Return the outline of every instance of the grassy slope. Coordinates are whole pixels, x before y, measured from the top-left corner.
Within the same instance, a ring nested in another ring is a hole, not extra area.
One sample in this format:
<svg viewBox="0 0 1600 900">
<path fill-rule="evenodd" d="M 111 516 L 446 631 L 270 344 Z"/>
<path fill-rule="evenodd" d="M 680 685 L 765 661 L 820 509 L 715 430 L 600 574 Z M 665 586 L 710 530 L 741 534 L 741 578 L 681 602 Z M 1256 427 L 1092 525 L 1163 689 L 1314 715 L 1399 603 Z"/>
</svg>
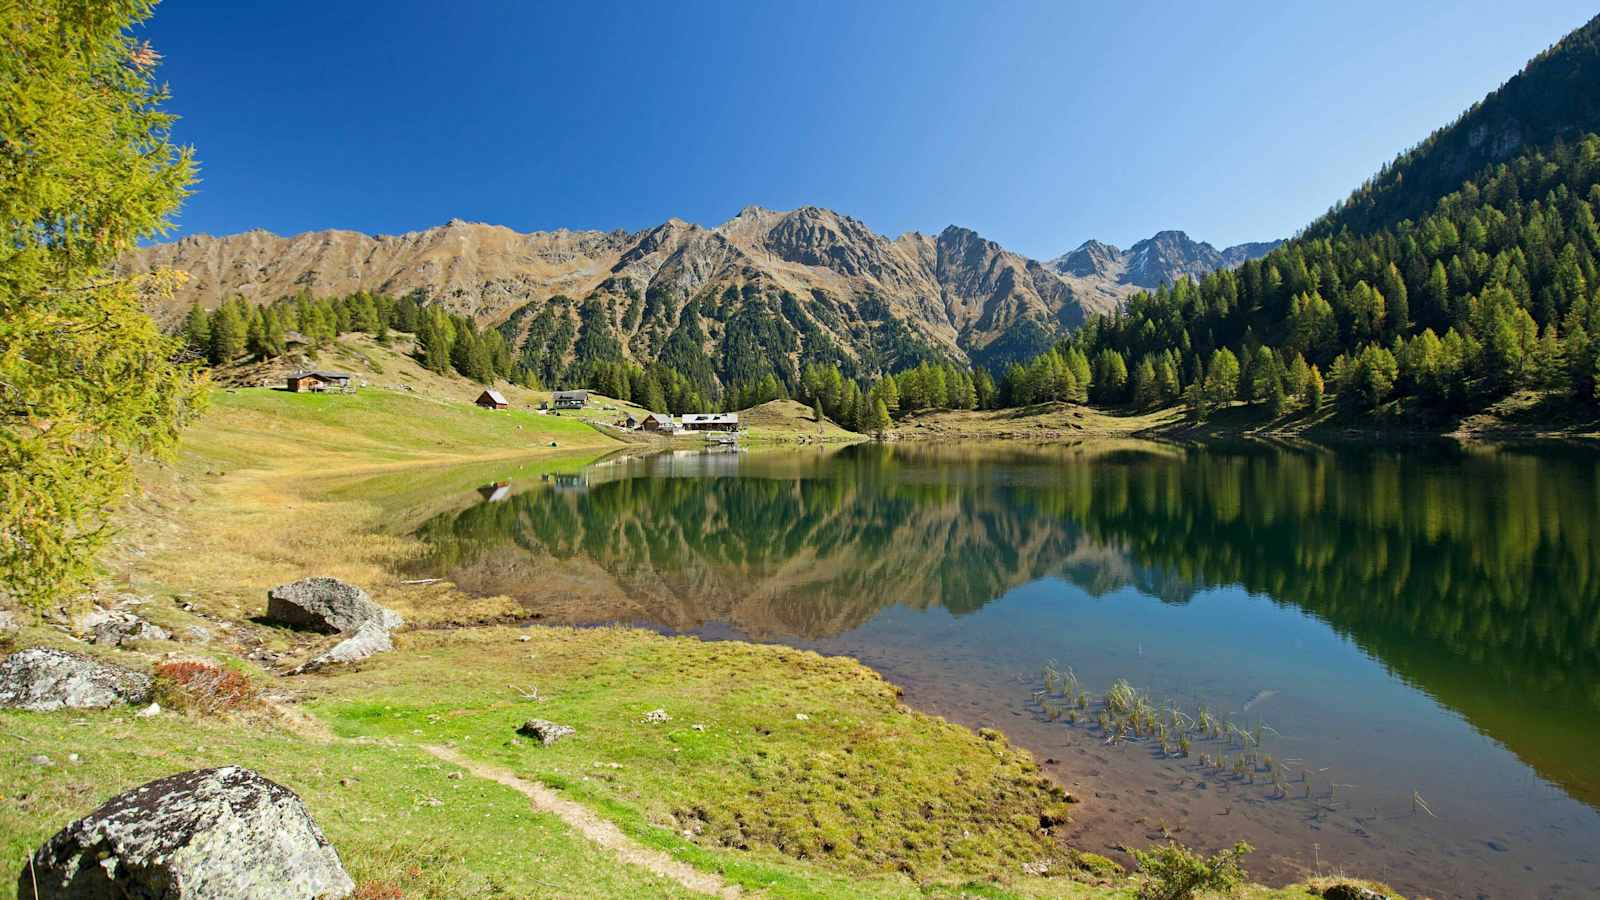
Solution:
<svg viewBox="0 0 1600 900">
<path fill-rule="evenodd" d="M 944 410 L 913 413 L 896 422 L 892 435 L 898 440 L 1019 440 L 1052 441 L 1085 438 L 1124 437 L 1159 429 L 1181 419 L 1181 412 L 1175 408 L 1137 415 L 1122 415 L 1066 403 L 1046 403 L 1013 409 L 993 410 Z"/>
<path fill-rule="evenodd" d="M 803 442 L 845 443 L 866 440 L 865 436 L 848 431 L 825 418 L 819 423 L 812 408 L 793 400 L 775 400 L 740 411 L 740 423 L 750 441 L 758 443 Z"/>
<path fill-rule="evenodd" d="M 1073 404 L 1049 403 L 1014 409 L 973 411 L 942 410 L 912 414 L 897 422 L 892 434 L 899 440 L 999 440 L 1054 441 L 1126 436 L 1208 440 L 1223 440 L 1245 436 L 1398 439 L 1449 437 L 1484 440 L 1600 440 L 1600 411 L 1592 404 L 1526 391 L 1508 397 L 1477 413 L 1462 418 L 1420 408 L 1415 402 L 1391 402 L 1374 411 L 1345 411 L 1330 403 L 1318 412 L 1302 407 L 1273 418 L 1264 404 L 1234 403 L 1216 410 L 1199 422 L 1192 421 L 1182 405 L 1144 412 L 1107 411 Z"/>
<path fill-rule="evenodd" d="M 680 888 L 597 850 L 508 788 L 452 773 L 420 745 L 437 742 L 552 785 L 608 817 L 638 840 L 770 896 L 889 896 L 948 892 L 1051 897 L 1127 894 L 1129 887 L 1023 876 L 1021 862 L 1054 856 L 1058 872 L 1073 858 L 1038 832 L 1038 813 L 1058 811 L 1062 803 L 1025 753 L 898 705 L 893 688 L 860 665 L 780 648 L 671 639 L 639 631 L 469 628 L 400 634 L 398 652 L 340 674 L 283 678 L 243 658 L 262 646 L 292 662 L 327 641 L 257 623 L 266 586 L 317 572 L 351 578 L 417 624 L 485 622 L 515 611 L 506 600 L 462 597 L 449 585 L 401 585 L 393 570 L 417 549 L 406 525 L 498 473 L 568 469 L 615 448 L 614 442 L 565 418 L 487 412 L 445 397 L 370 389 L 352 396 L 307 397 L 260 389 L 223 393 L 187 438 L 177 466 L 153 473 L 106 585 L 150 597 L 140 612 L 177 633 L 197 623 L 213 631 L 212 642 L 152 642 L 129 650 L 93 651 L 143 669 L 170 651 L 217 659 L 298 704 L 220 721 L 173 714 L 138 720 L 127 709 L 55 715 L 0 711 L 0 885 L 13 885 L 23 856 L 63 823 L 123 789 L 177 769 L 233 763 L 250 765 L 300 792 L 362 883 L 397 886 L 408 896 L 676 896 Z M 511 729 L 529 714 L 573 723 L 580 734 L 550 749 L 515 743 Z M 18 643 L 69 645 L 54 629 L 29 627 Z M 674 722 L 647 727 L 639 717 L 656 706 L 669 710 Z M 27 757 L 42 751 L 57 764 L 37 767 Z M 549 699 L 532 704 L 510 684 Z"/>
</svg>

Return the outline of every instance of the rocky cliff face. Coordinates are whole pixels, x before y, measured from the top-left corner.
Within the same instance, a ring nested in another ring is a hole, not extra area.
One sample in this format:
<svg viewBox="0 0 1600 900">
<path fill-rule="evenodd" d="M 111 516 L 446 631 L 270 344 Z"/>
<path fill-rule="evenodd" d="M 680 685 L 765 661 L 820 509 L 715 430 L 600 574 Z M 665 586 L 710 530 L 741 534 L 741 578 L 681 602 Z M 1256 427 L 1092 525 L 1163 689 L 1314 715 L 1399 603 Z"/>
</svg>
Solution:
<svg viewBox="0 0 1600 900">
<path fill-rule="evenodd" d="M 522 234 L 503 227 L 454 220 L 437 228 L 387 237 L 332 230 L 282 237 L 259 230 L 225 237 L 196 236 L 140 249 L 124 263 L 129 272 L 167 266 L 188 271 L 190 278 L 169 307 L 154 312 L 170 324 L 194 301 L 210 308 L 234 294 L 262 303 L 303 291 L 322 297 L 364 290 L 400 295 L 413 292 L 503 330 L 519 345 L 548 360 L 569 358 L 583 333 L 641 363 L 656 359 L 669 347 L 697 343 L 711 358 L 727 358 L 729 340 L 755 340 L 762 352 L 778 356 L 780 375 L 812 360 L 837 361 L 867 372 L 932 356 L 996 364 L 1035 353 L 1093 313 L 1110 310 L 1132 291 L 1227 264 L 1226 253 L 1166 231 L 1126 252 L 1094 242 L 1047 264 L 1018 255 L 968 229 L 953 226 L 934 236 L 913 232 L 891 240 L 852 218 L 813 206 L 785 212 L 750 207 L 713 229 L 674 219 L 642 232 L 557 231 Z"/>
</svg>

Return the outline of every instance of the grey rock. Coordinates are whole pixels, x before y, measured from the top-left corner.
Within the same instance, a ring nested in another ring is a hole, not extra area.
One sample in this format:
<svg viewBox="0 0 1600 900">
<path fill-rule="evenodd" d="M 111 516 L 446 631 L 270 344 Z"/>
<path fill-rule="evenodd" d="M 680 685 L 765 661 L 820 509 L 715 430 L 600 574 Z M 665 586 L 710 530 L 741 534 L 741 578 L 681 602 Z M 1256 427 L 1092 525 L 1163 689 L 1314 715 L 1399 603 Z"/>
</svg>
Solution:
<svg viewBox="0 0 1600 900">
<path fill-rule="evenodd" d="M 149 676 L 73 653 L 45 648 L 31 648 L 10 655 L 0 662 L 0 706 L 39 711 L 50 711 L 66 708 L 102 708 L 125 703 L 142 703 L 148 701 L 152 692 L 152 681 Z"/>
<path fill-rule="evenodd" d="M 171 636 L 169 632 L 128 611 L 118 610 L 96 609 L 83 617 L 77 625 L 91 643 L 104 645 L 117 646 L 131 640 L 168 640 Z"/>
<path fill-rule="evenodd" d="M 368 622 L 360 627 L 352 636 L 343 640 L 328 650 L 310 660 L 295 671 L 302 672 L 314 671 L 330 665 L 354 663 L 368 658 L 378 653 L 387 652 L 394 648 L 388 631 L 376 623 Z"/>
<path fill-rule="evenodd" d="M 0 609 L 0 632 L 15 631 L 20 629 L 20 623 L 16 616 L 9 610 Z"/>
<path fill-rule="evenodd" d="M 207 628 L 197 625 L 191 625 L 186 628 L 184 633 L 188 639 L 197 642 L 209 642 L 212 638 L 212 634 Z"/>
<path fill-rule="evenodd" d="M 184 772 L 144 784 L 115 797 L 85 817 L 68 825 L 40 847 L 19 876 L 17 894 L 26 900 L 87 900 L 111 897 L 226 900 L 302 900 L 349 897 L 355 887 L 335 852 L 296 794 L 250 770 L 233 766 Z"/>
<path fill-rule="evenodd" d="M 330 577 L 311 577 L 270 589 L 268 596 L 268 617 L 276 621 L 329 634 L 355 631 L 371 621 L 388 630 L 404 624 L 399 615 L 373 602 L 364 590 L 354 585 Z"/>
<path fill-rule="evenodd" d="M 41 754 L 29 756 L 28 760 L 31 764 L 43 767 L 49 767 L 54 765 L 53 761 L 48 756 Z"/>
<path fill-rule="evenodd" d="M 140 710 L 136 715 L 142 718 L 149 718 L 157 716 L 161 714 L 162 710 L 159 703 L 153 702 L 150 705 Z"/>
<path fill-rule="evenodd" d="M 576 730 L 572 727 L 563 725 L 540 719 L 530 719 L 518 728 L 518 733 L 536 739 L 542 744 L 547 746 L 565 737 L 575 734 Z"/>
<path fill-rule="evenodd" d="M 1387 900 L 1386 895 L 1361 885 L 1346 883 L 1340 883 L 1326 888 L 1323 892 L 1324 900 Z"/>
</svg>

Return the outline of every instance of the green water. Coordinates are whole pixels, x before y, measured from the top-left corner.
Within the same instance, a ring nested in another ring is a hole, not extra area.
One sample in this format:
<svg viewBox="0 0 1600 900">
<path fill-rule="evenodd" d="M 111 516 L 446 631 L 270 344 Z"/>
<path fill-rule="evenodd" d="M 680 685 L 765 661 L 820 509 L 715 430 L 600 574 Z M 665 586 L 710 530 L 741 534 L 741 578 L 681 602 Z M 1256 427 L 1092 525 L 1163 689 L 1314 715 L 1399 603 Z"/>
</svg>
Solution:
<svg viewBox="0 0 1600 900">
<path fill-rule="evenodd" d="M 1587 896 L 1600 879 L 1600 455 L 1585 451 L 1188 448 L 1127 443 L 1045 448 L 855 447 L 833 452 L 676 454 L 595 465 L 579 475 L 524 479 L 468 496 L 418 529 L 429 549 L 416 571 L 448 575 L 470 590 L 512 594 L 545 620 L 580 623 L 621 621 L 705 635 L 775 641 L 858 657 L 906 687 L 908 701 L 970 724 L 997 724 L 1054 765 L 1057 776 L 1103 801 L 1085 806 L 1079 844 L 1136 843 L 1154 820 L 1202 846 L 1241 836 L 1261 846 L 1255 871 L 1285 879 L 1329 863 L 1373 874 L 1412 891 L 1448 896 Z M 1310 787 L 1229 778 L 1139 745 L 1106 746 L 1095 728 L 1049 720 L 1034 697 L 1045 662 L 1070 668 L 1095 691 L 1122 677 L 1155 696 L 1269 726 L 1265 750 L 1290 761 Z"/>
</svg>

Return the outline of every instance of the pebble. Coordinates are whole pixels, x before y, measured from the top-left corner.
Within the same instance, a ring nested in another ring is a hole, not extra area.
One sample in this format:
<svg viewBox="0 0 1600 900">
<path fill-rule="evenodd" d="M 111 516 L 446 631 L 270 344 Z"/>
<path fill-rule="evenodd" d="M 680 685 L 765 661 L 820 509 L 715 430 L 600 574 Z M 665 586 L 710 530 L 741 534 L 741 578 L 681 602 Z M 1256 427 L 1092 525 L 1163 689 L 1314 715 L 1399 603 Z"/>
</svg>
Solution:
<svg viewBox="0 0 1600 900">
<path fill-rule="evenodd" d="M 149 706 L 139 711 L 136 715 L 142 718 L 147 718 L 156 716 L 160 714 L 162 710 L 158 703 L 152 702 Z"/>
<path fill-rule="evenodd" d="M 54 765 L 51 759 L 47 756 L 40 754 L 29 756 L 29 762 L 35 765 L 47 767 Z"/>
</svg>

